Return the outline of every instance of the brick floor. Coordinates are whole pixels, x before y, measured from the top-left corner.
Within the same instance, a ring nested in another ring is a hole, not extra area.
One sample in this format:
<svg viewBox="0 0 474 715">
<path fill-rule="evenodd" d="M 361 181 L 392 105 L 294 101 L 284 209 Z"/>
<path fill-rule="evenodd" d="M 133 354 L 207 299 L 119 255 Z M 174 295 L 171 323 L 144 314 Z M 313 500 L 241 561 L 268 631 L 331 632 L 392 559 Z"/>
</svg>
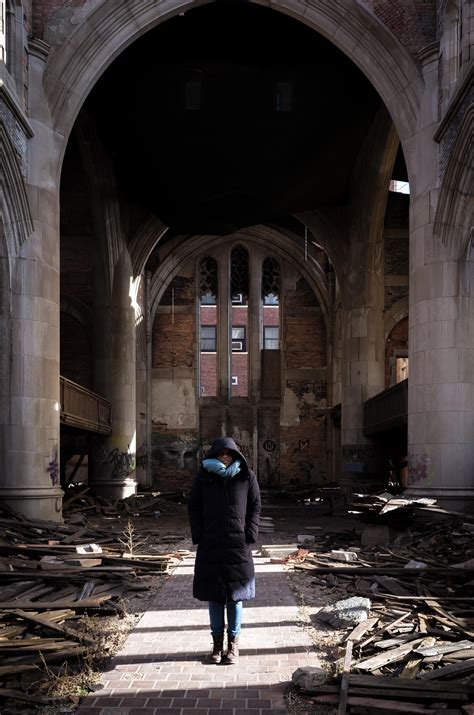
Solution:
<svg viewBox="0 0 474 715">
<path fill-rule="evenodd" d="M 309 636 L 297 623 L 297 606 L 282 567 L 260 556 L 254 556 L 257 578 L 257 599 L 244 604 L 242 632 L 240 638 L 240 658 L 237 665 L 211 665 L 204 662 L 211 645 L 207 606 L 192 598 L 193 557 L 185 559 L 162 588 L 102 677 L 99 689 L 86 697 L 78 711 L 79 715 L 196 715 L 279 715 L 285 714 L 284 692 L 294 670 L 301 665 L 318 665 Z"/>
</svg>

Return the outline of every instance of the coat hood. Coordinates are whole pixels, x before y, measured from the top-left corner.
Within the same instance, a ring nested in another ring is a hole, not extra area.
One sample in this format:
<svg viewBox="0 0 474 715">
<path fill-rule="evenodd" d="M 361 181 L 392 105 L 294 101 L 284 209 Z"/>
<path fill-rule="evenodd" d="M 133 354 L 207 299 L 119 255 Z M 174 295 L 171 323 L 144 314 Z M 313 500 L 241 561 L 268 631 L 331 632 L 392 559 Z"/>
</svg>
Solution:
<svg viewBox="0 0 474 715">
<path fill-rule="evenodd" d="M 229 437 L 222 437 L 214 440 L 209 451 L 205 456 L 206 459 L 211 458 L 216 458 L 220 451 L 224 449 L 231 451 L 240 462 L 242 467 L 246 468 L 247 472 L 249 471 L 248 463 L 233 439 Z"/>
</svg>

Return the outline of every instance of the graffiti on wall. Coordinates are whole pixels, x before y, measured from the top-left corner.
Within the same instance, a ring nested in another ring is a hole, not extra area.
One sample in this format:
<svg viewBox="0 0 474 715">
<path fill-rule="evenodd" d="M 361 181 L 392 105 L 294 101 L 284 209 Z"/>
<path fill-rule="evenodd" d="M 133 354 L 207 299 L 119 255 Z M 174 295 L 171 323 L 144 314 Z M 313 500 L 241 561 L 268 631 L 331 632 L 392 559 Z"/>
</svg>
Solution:
<svg viewBox="0 0 474 715">
<path fill-rule="evenodd" d="M 136 464 L 135 455 L 129 451 L 126 452 L 122 451 L 118 448 L 108 451 L 103 448 L 99 451 L 98 460 L 101 465 L 107 465 L 110 469 L 110 476 L 113 478 L 121 478 L 129 476 L 135 469 Z"/>
<path fill-rule="evenodd" d="M 413 485 L 423 481 L 423 486 L 428 486 L 432 484 L 434 479 L 434 470 L 430 456 L 426 454 L 415 454 L 409 456 L 408 463 L 409 484 Z"/>
<path fill-rule="evenodd" d="M 196 474 L 198 466 L 198 456 L 200 445 L 196 435 L 192 433 L 188 433 L 179 435 L 154 432 L 152 436 L 152 454 L 153 482 L 162 484 L 165 480 L 181 480 Z"/>
<path fill-rule="evenodd" d="M 49 474 L 51 481 L 52 485 L 55 486 L 59 484 L 59 473 L 58 452 L 58 448 L 55 442 L 50 452 L 50 453 L 45 456 L 46 470 Z"/>
</svg>

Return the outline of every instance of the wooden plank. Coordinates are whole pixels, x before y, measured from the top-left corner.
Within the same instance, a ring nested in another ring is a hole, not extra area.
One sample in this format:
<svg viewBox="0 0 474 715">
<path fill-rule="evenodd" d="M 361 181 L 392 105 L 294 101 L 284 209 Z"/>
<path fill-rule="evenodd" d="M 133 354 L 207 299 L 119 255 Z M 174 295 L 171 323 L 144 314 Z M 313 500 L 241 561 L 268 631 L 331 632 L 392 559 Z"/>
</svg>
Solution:
<svg viewBox="0 0 474 715">
<path fill-rule="evenodd" d="M 474 658 L 464 662 L 448 665 L 434 670 L 427 673 L 423 673 L 418 676 L 420 680 L 432 680 L 467 672 L 474 671 Z"/>
<path fill-rule="evenodd" d="M 368 631 L 372 629 L 372 627 L 376 625 L 379 619 L 378 617 L 373 617 L 365 620 L 358 624 L 349 635 L 347 639 L 357 643 L 363 635 Z"/>
<path fill-rule="evenodd" d="M 352 656 L 353 642 L 350 638 L 347 642 L 342 675 L 340 687 L 339 700 L 338 715 L 345 715 L 347 707 L 350 668 Z"/>
<path fill-rule="evenodd" d="M 17 601 L 2 603 L 0 605 L 0 611 L 10 611 L 18 609 L 23 610 L 50 610 L 54 608 L 63 609 L 69 609 L 73 610 L 87 608 L 99 607 L 103 602 L 108 601 L 113 596 L 109 593 L 93 598 L 84 599 L 79 602 L 62 600 L 53 602 L 21 602 Z"/>
<path fill-rule="evenodd" d="M 421 643 L 425 638 L 420 638 L 406 645 L 403 645 L 388 652 L 357 662 L 354 666 L 355 668 L 370 671 L 375 670 L 391 663 L 402 661 L 409 653 L 411 653 L 417 643 Z"/>
<path fill-rule="evenodd" d="M 425 689 L 422 682 L 399 677 L 366 675 L 351 673 L 349 680 L 350 684 L 359 687 L 370 687 L 380 690 L 384 688 L 395 688 L 410 691 L 416 691 Z M 429 686 L 431 693 L 438 693 L 441 695 L 448 692 L 474 694 L 474 688 L 462 683 L 448 681 L 442 683 L 430 682 Z"/>
<path fill-rule="evenodd" d="M 411 713 L 414 715 L 435 715 L 438 711 L 414 703 L 391 700 L 384 700 L 376 698 L 365 697 L 361 697 L 349 695 L 348 700 L 348 704 L 352 706 L 359 706 L 389 711 L 391 713 Z M 323 695 L 312 698 L 313 702 L 328 703 L 338 703 L 339 695 Z"/>
<path fill-rule="evenodd" d="M 19 610 L 10 612 L 15 616 L 25 621 L 45 627 L 50 630 L 56 631 L 77 641 L 82 641 L 86 643 L 92 644 L 96 641 L 94 638 L 77 632 L 77 631 L 64 625 L 59 625 L 45 618 Z"/>
</svg>

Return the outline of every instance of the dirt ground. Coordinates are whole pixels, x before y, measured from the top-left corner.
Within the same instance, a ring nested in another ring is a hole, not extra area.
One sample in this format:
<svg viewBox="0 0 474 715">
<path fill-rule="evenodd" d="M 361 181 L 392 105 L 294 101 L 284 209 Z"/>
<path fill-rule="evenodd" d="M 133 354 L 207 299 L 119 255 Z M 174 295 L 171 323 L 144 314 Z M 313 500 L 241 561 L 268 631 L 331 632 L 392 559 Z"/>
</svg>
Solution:
<svg viewBox="0 0 474 715">
<path fill-rule="evenodd" d="M 79 666 L 71 664 L 46 668 L 46 683 L 41 685 L 40 692 L 47 696 L 61 698 L 54 705 L 31 709 L 24 705 L 18 708 L 8 706 L 1 711 L 3 715 L 38 712 L 42 715 L 58 715 L 75 711 L 83 697 L 94 688 L 111 657 L 120 650 L 128 634 L 132 630 L 170 575 L 153 574 L 141 580 L 140 591 L 126 591 L 120 604 L 124 612 L 121 617 L 82 618 L 81 627 L 98 637 L 99 644 L 94 656 L 86 658 Z M 310 633 L 320 664 L 331 673 L 336 672 L 338 660 L 345 654 L 339 644 L 343 635 L 312 620 L 312 616 L 323 606 L 344 596 L 344 592 L 335 587 L 329 595 L 326 587 L 324 594 L 306 573 L 288 568 L 287 576 L 299 607 L 299 624 Z M 260 534 L 258 546 L 274 544 L 294 544 L 296 549 L 297 534 L 309 532 L 316 527 L 321 527 L 322 532 L 332 533 L 344 539 L 344 532 L 351 534 L 362 528 L 357 520 L 347 515 L 343 517 L 322 515 L 316 506 L 285 504 L 276 506 L 265 505 L 261 515 L 273 518 L 274 532 Z M 136 533 L 137 553 L 163 553 L 181 550 L 193 550 L 189 530 L 186 505 L 173 503 L 157 517 L 131 517 Z M 297 715 L 305 713 L 335 713 L 331 706 L 311 706 L 290 687 L 287 694 L 288 712 Z M 93 528 L 96 519 L 103 526 L 103 517 L 98 516 L 88 521 Z M 170 534 L 177 537 L 172 542 L 160 543 L 160 538 L 168 539 Z M 37 692 L 33 677 L 30 692 Z M 129 517 L 123 516 L 124 530 Z M 146 535 L 141 539 L 142 531 Z"/>
</svg>

